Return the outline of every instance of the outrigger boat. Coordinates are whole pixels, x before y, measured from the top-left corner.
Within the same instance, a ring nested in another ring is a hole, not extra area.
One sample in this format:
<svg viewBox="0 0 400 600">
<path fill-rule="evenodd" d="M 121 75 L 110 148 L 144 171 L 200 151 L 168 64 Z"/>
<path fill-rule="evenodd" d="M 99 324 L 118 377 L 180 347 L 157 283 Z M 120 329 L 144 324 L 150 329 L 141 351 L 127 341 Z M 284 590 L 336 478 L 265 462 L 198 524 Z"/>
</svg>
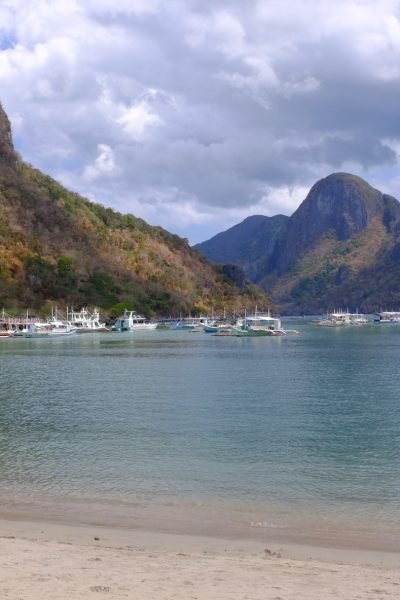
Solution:
<svg viewBox="0 0 400 600">
<path fill-rule="evenodd" d="M 334 327 L 338 326 L 361 325 L 369 324 L 369 320 L 362 314 L 357 312 L 353 313 L 341 311 L 338 311 L 331 313 L 324 319 L 320 319 L 314 322 L 319 327 Z"/>
<path fill-rule="evenodd" d="M 239 319 L 236 324 L 232 328 L 233 333 L 237 336 L 275 336 L 284 335 L 287 333 L 282 329 L 281 320 L 277 317 L 271 317 L 270 313 L 260 313 L 256 310 L 253 315 L 246 316 L 242 319 Z"/>
</svg>

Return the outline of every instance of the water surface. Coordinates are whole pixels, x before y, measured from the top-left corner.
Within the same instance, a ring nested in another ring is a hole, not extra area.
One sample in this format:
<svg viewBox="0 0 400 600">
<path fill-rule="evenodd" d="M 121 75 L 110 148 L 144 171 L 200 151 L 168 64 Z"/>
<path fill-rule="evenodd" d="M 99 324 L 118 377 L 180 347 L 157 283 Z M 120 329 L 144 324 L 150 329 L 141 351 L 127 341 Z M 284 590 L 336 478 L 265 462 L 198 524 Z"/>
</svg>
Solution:
<svg viewBox="0 0 400 600">
<path fill-rule="evenodd" d="M 230 338 L 197 333 L 164 331 L 79 335 L 62 339 L 0 339 L 0 513 L 35 514 L 78 521 L 255 536 L 273 534 L 337 540 L 347 538 L 361 544 L 396 547 L 400 531 L 400 326 L 370 325 L 365 327 L 321 329 L 301 319 L 285 325 L 302 330 L 299 336 L 275 338 Z"/>
</svg>

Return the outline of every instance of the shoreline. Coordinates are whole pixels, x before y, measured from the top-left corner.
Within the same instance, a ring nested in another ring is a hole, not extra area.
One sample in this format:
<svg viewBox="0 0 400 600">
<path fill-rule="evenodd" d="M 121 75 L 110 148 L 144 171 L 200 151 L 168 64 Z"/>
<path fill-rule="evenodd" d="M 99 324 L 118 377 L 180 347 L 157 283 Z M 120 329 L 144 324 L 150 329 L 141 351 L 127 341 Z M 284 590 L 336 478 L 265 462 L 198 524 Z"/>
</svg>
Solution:
<svg viewBox="0 0 400 600">
<path fill-rule="evenodd" d="M 400 553 L 329 549 L 291 544 L 262 543 L 255 541 L 152 532 L 142 530 L 0 519 L 0 593 L 2 598 L 30 600 L 62 600 L 69 598 L 80 600 L 92 597 L 92 592 L 111 600 L 136 599 L 168 600 L 209 600 L 215 598 L 219 600 L 290 600 L 295 597 L 299 600 L 365 600 L 382 596 L 389 600 L 397 598 L 400 590 Z"/>
<path fill-rule="evenodd" d="M 142 532 L 161 536 L 166 535 L 181 536 L 185 538 L 197 537 L 204 539 L 236 540 L 243 544 L 249 543 L 314 548 L 321 552 L 325 551 L 340 552 L 367 552 L 400 555 L 400 533 L 397 527 L 373 528 L 357 527 L 357 523 L 334 524 L 327 522 L 314 523 L 304 518 L 301 522 L 284 526 L 275 524 L 269 520 L 258 520 L 253 513 L 237 513 L 218 510 L 210 507 L 164 506 L 119 505 L 106 503 L 89 502 L 55 502 L 54 498 L 25 502 L 6 501 L 0 497 L 0 523 L 23 523 L 28 524 L 43 523 L 52 528 L 62 527 L 79 528 L 99 528 L 111 531 Z"/>
<path fill-rule="evenodd" d="M 396 566 L 400 567 L 400 551 L 377 548 L 356 547 L 350 544 L 344 538 L 342 544 L 325 543 L 303 534 L 301 540 L 289 535 L 277 536 L 272 531 L 262 537 L 253 537 L 222 534 L 199 533 L 154 529 L 149 529 L 142 526 L 125 526 L 81 523 L 69 521 L 46 520 L 30 516 L 18 517 L 6 517 L 0 514 L 0 539 L 23 539 L 33 541 L 46 541 L 82 545 L 89 545 L 95 540 L 98 546 L 119 548 L 124 546 L 128 548 L 145 546 L 158 551 L 178 551 L 184 548 L 193 552 L 213 552 L 219 554 L 228 552 L 235 556 L 246 555 L 255 556 L 267 554 L 283 556 L 293 560 L 315 560 L 330 561 L 349 564 Z"/>
</svg>

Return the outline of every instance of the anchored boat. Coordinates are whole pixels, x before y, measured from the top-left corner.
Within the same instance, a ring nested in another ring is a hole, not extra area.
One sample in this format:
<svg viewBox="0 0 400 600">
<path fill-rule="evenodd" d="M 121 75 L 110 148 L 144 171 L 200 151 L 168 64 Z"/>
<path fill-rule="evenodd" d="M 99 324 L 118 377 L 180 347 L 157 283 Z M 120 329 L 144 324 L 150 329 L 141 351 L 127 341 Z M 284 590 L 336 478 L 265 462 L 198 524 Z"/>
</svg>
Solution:
<svg viewBox="0 0 400 600">
<path fill-rule="evenodd" d="M 232 327 L 232 331 L 238 336 L 272 336 L 285 335 L 285 332 L 282 327 L 280 318 L 271 316 L 270 313 L 260 313 L 256 311 L 253 315 L 246 315 L 243 319 L 239 319 L 237 323 Z"/>
<path fill-rule="evenodd" d="M 123 315 L 117 319 L 115 323 L 112 328 L 113 331 L 123 331 L 146 330 L 154 330 L 157 326 L 157 322 L 152 322 L 144 316 L 138 314 L 134 311 L 125 310 Z"/>
</svg>

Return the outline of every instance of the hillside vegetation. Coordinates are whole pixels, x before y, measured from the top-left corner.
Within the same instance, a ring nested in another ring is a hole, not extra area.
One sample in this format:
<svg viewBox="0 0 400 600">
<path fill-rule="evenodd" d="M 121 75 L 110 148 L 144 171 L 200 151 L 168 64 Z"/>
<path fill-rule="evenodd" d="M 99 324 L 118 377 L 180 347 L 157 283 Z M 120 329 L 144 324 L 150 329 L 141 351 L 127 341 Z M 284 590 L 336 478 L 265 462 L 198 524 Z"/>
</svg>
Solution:
<svg viewBox="0 0 400 600">
<path fill-rule="evenodd" d="M 231 267 L 214 266 L 183 239 L 158 227 L 152 227 L 132 215 L 125 215 L 91 202 L 68 190 L 51 178 L 23 162 L 14 151 L 8 119 L 0 105 L 0 307 L 30 307 L 40 310 L 54 303 L 78 306 L 96 304 L 113 317 L 125 307 L 132 307 L 149 315 L 162 315 L 229 310 L 239 312 L 254 305 L 267 306 L 271 301 L 260 288 L 245 281 L 239 270 Z"/>
</svg>

